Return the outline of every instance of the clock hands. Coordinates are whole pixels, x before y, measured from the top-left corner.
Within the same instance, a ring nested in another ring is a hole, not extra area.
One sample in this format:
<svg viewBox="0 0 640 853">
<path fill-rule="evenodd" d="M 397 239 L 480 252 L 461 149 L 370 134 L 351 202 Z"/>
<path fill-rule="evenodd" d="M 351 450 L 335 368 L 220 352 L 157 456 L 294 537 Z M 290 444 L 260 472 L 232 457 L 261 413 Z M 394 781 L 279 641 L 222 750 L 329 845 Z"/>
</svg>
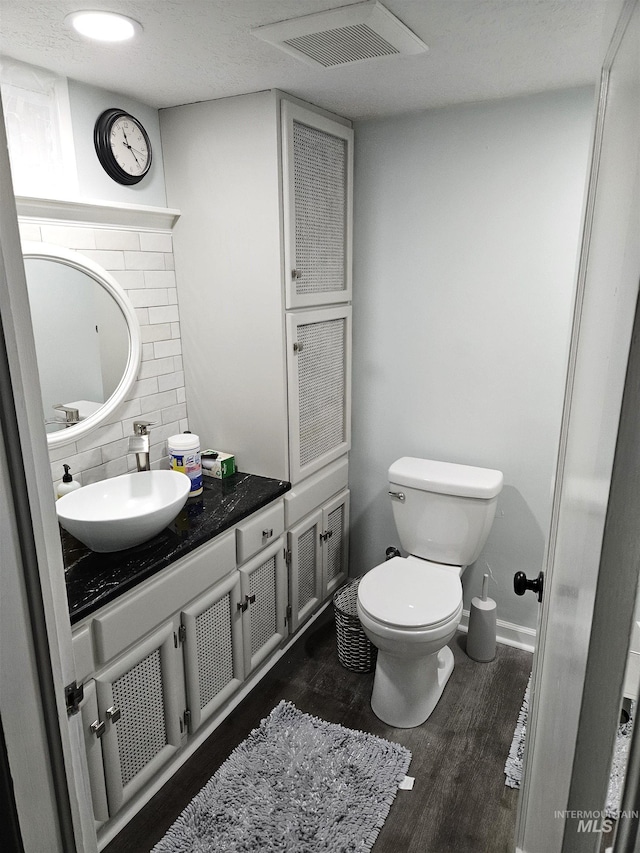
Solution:
<svg viewBox="0 0 640 853">
<path fill-rule="evenodd" d="M 128 149 L 132 154 L 139 168 L 142 168 L 140 162 L 136 156 L 136 152 L 142 156 L 142 152 L 138 150 L 133 148 L 129 143 L 127 137 L 126 132 L 124 128 L 122 128 L 123 137 L 124 137 L 123 143 Z"/>
</svg>

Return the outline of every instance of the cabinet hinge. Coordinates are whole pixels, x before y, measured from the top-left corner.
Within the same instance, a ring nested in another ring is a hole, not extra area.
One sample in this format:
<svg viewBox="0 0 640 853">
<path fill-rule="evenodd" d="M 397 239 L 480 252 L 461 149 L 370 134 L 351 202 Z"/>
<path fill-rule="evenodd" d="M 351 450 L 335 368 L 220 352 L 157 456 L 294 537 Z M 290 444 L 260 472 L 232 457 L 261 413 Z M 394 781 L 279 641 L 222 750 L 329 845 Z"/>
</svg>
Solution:
<svg viewBox="0 0 640 853">
<path fill-rule="evenodd" d="M 294 342 L 293 345 L 293 351 L 294 353 L 298 353 L 302 351 L 303 349 L 303 345 L 302 343 Z"/>
<path fill-rule="evenodd" d="M 292 606 L 288 605 L 286 609 L 286 613 L 285 618 L 286 623 L 289 623 L 292 617 Z"/>
<path fill-rule="evenodd" d="M 287 566 L 290 566 L 292 557 L 291 550 L 286 548 L 284 550 L 284 559 Z"/>
<path fill-rule="evenodd" d="M 179 643 L 184 643 L 187 638 L 187 630 L 185 625 L 181 624 L 178 629 L 177 638 Z"/>
<path fill-rule="evenodd" d="M 191 713 L 189 709 L 185 709 L 183 716 L 184 727 L 187 732 L 191 731 L 190 730 L 191 722 Z"/>
<path fill-rule="evenodd" d="M 84 688 L 82 683 L 78 685 L 75 680 L 65 687 L 65 697 L 67 712 L 68 716 L 74 715 L 78 713 L 80 709 L 79 707 L 84 697 Z"/>
</svg>

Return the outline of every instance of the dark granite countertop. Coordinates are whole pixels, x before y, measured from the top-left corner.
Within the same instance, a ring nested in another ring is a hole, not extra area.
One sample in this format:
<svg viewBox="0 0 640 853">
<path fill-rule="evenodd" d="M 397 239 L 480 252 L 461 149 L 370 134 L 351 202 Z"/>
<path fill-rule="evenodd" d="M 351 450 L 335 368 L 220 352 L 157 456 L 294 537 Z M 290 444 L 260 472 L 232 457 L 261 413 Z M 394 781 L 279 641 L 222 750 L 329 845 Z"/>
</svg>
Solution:
<svg viewBox="0 0 640 853">
<path fill-rule="evenodd" d="M 174 521 L 155 538 L 134 548 L 111 553 L 102 554 L 91 551 L 67 532 L 61 529 L 67 593 L 71 623 L 76 623 L 105 604 L 109 602 L 281 496 L 291 488 L 290 483 L 250 474 L 237 473 L 225 480 L 205 479 L 203 494 L 190 499 Z"/>
</svg>

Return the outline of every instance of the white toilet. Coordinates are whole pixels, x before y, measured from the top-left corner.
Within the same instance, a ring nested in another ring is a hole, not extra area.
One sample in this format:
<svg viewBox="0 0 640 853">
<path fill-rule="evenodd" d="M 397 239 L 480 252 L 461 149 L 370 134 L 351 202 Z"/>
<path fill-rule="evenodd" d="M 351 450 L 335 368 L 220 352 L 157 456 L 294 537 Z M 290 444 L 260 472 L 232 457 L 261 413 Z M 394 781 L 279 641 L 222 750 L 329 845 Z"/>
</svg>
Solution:
<svg viewBox="0 0 640 853">
<path fill-rule="evenodd" d="M 357 611 L 365 633 L 378 649 L 378 655 L 371 704 L 374 713 L 384 722 L 395 727 L 410 728 L 422 724 L 435 708 L 454 666 L 453 654 L 447 645 L 454 635 L 462 615 L 462 587 L 460 578 L 464 569 L 479 557 L 491 528 L 503 479 L 501 471 L 403 456 L 392 464 L 389 470 L 389 482 L 395 522 L 402 547 L 410 554 L 406 558 L 394 557 L 369 571 L 359 583 Z"/>
</svg>

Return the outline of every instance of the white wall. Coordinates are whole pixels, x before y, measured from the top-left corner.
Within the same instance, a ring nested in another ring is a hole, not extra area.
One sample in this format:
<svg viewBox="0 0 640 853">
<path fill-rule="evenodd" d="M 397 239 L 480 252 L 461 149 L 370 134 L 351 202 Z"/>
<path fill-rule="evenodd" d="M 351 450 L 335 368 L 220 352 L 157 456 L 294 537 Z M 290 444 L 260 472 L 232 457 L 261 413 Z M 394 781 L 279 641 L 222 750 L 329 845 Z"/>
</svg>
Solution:
<svg viewBox="0 0 640 853">
<path fill-rule="evenodd" d="M 353 449 L 351 456 L 352 518 L 351 547 L 352 573 L 361 574 L 384 559 L 384 547 L 398 542 L 386 493 L 388 464 L 405 454 L 501 469 L 506 477 L 496 519 L 483 555 L 464 575 L 465 606 L 478 591 L 488 563 L 497 582 L 490 585 L 490 595 L 498 601 L 498 619 L 532 628 L 536 625 L 538 605 L 535 596 L 515 597 L 511 577 L 519 569 L 534 577 L 542 566 L 550 514 L 552 479 L 557 452 L 581 216 L 592 120 L 593 91 L 582 89 L 432 111 L 416 115 L 356 123 L 354 300 Z"/>
<path fill-rule="evenodd" d="M 98 200 L 165 207 L 166 199 L 158 111 L 138 101 L 69 79 L 68 84 L 69 99 L 78 178 L 79 195 L 82 200 Z M 149 172 L 139 184 L 128 186 L 120 185 L 108 176 L 100 164 L 96 154 L 93 139 L 94 126 L 99 115 L 108 108 L 122 108 L 140 120 L 149 135 L 152 146 L 152 164 Z"/>
</svg>

